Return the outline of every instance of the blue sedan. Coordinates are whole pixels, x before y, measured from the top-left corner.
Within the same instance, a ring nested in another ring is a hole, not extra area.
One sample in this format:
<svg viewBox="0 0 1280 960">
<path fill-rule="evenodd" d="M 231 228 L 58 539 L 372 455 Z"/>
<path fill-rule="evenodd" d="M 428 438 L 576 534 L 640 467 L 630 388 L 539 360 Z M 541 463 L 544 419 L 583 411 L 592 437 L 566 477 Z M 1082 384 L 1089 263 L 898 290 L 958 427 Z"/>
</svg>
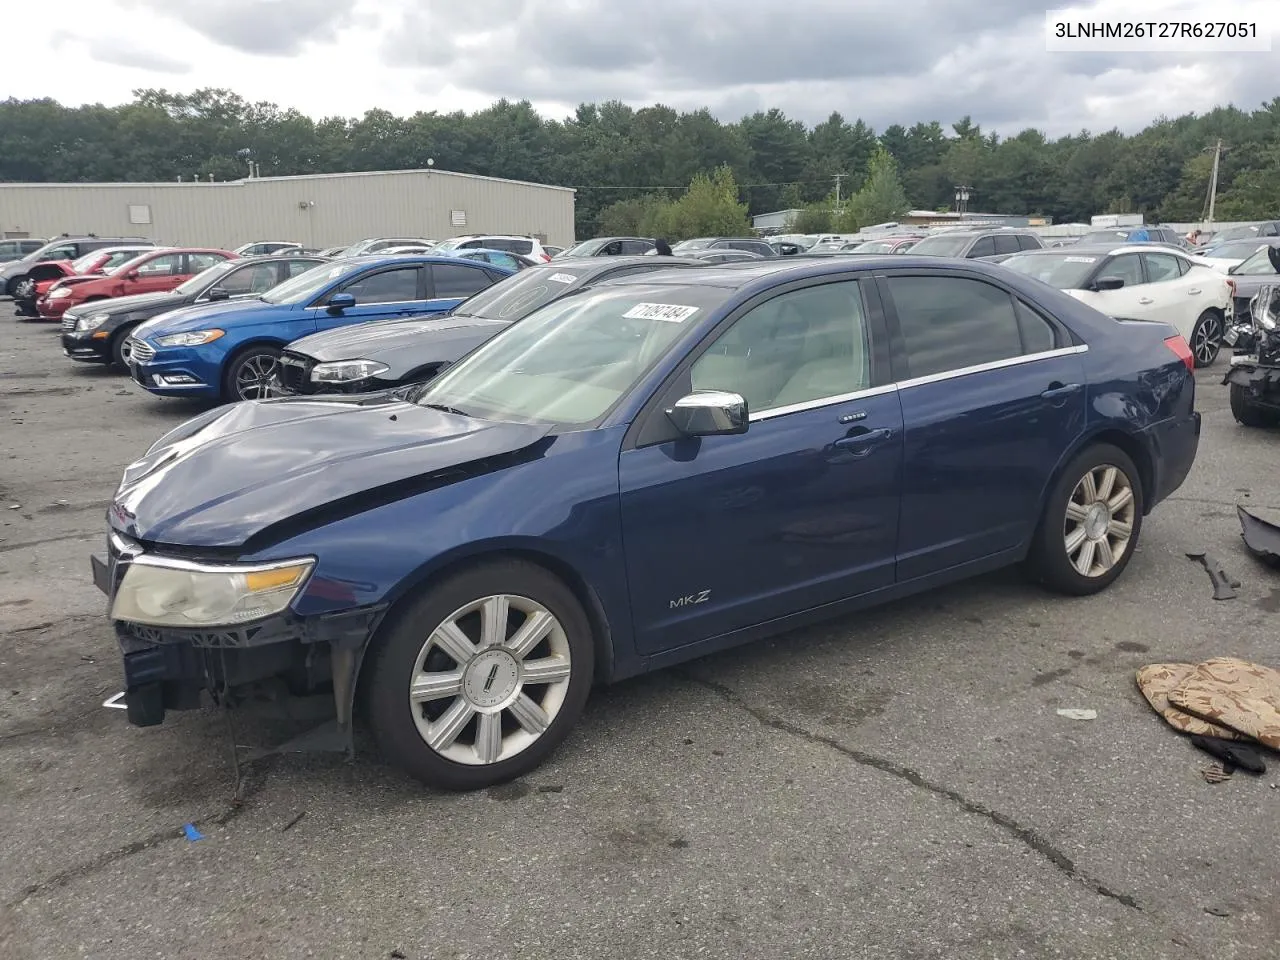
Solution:
<svg viewBox="0 0 1280 960">
<path fill-rule="evenodd" d="M 425 783 L 458 790 L 486 786 L 529 772 L 568 735 L 596 681 L 614 681 L 1015 563 L 1061 594 L 1088 595 L 1111 585 L 1131 560 L 1146 516 L 1182 484 L 1196 457 L 1200 427 L 1190 349 L 1162 322 L 1115 320 L 1038 281 L 987 264 L 906 256 L 774 261 L 621 277 L 555 300 L 493 338 L 426 385 L 381 394 L 285 398 L 212 410 L 173 430 L 127 470 L 109 512 L 108 553 L 92 563 L 121 640 L 131 722 L 160 724 L 167 709 L 193 706 L 208 685 L 224 701 L 275 675 L 333 690 L 339 728 L 350 732 L 357 689 L 384 752 Z"/>
<path fill-rule="evenodd" d="M 256 299 L 227 301 L 170 311 L 137 327 L 123 352 L 135 380 L 154 395 L 233 401 L 270 397 L 280 351 L 288 342 L 310 334 L 363 322 L 448 312 L 468 297 L 515 272 L 502 266 L 447 257 L 414 256 L 359 256 L 322 265 L 286 281 Z"/>
</svg>

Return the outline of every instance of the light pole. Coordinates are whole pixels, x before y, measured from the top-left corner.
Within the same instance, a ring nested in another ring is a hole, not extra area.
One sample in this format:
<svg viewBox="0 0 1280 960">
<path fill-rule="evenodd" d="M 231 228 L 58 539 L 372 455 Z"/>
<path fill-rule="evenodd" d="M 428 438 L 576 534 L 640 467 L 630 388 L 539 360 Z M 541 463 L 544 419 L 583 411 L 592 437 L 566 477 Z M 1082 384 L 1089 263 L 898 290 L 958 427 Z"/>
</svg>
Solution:
<svg viewBox="0 0 1280 960">
<path fill-rule="evenodd" d="M 963 185 L 955 187 L 955 199 L 957 212 L 962 216 L 967 212 L 968 202 L 970 198 L 970 187 Z"/>
</svg>

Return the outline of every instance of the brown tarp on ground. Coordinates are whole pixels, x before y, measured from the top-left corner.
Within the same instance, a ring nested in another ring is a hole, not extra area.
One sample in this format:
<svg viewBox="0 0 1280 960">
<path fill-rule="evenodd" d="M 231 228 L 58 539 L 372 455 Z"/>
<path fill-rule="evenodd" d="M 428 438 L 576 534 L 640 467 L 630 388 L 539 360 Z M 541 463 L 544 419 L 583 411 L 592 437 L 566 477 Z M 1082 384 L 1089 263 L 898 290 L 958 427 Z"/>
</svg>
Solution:
<svg viewBox="0 0 1280 960">
<path fill-rule="evenodd" d="M 1204 720 L 1173 707 L 1169 701 L 1169 694 L 1176 688 L 1197 668 L 1193 663 L 1158 663 L 1142 667 L 1137 671 L 1136 678 L 1139 689 L 1152 708 L 1158 713 L 1175 729 L 1183 733 L 1229 739 L 1245 739 L 1233 730 Z"/>
<path fill-rule="evenodd" d="M 1234 658 L 1222 657 L 1199 663 L 1167 696 L 1172 707 L 1234 730 L 1280 752 L 1280 670 Z"/>
</svg>

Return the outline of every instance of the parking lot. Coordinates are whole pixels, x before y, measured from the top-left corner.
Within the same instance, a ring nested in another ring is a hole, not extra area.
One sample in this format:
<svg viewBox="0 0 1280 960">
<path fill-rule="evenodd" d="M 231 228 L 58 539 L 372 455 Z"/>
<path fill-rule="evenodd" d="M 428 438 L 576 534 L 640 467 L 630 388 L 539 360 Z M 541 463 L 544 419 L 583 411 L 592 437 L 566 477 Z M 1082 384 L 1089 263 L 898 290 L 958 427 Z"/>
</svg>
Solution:
<svg viewBox="0 0 1280 960">
<path fill-rule="evenodd" d="M 565 747 L 529 779 L 473 795 L 433 794 L 368 757 L 270 755 L 244 767 L 243 802 L 234 802 L 229 726 L 217 710 L 171 715 L 161 728 L 135 729 L 101 701 L 120 689 L 118 653 L 86 560 L 103 536 L 103 514 L 124 466 L 197 407 L 152 399 L 123 376 L 63 359 L 54 326 L 3 320 L 0 349 L 0 958 L 166 958 L 883 957 L 1274 958 L 1280 936 L 1280 867 L 1274 855 L 1280 769 L 1210 785 L 1199 772 L 1210 763 L 1146 707 L 1133 682 L 1143 663 L 1233 655 L 1277 665 L 1280 576 L 1255 564 L 1241 545 L 1235 503 L 1280 507 L 1276 469 L 1279 435 L 1237 427 L 1227 409 L 1222 360 L 1198 377 L 1205 432 L 1190 480 L 1147 521 L 1134 562 L 1114 588 L 1094 598 L 1063 600 L 1005 573 L 754 645 L 599 692 Z M 1206 572 L 1184 554 L 1215 553 L 1241 582 L 1238 599 L 1215 602 Z M 244 716 L 233 727 L 239 743 L 266 746 L 284 739 L 292 724 Z M 1065 706 L 1097 710 L 1092 722 L 1059 717 Z"/>
</svg>

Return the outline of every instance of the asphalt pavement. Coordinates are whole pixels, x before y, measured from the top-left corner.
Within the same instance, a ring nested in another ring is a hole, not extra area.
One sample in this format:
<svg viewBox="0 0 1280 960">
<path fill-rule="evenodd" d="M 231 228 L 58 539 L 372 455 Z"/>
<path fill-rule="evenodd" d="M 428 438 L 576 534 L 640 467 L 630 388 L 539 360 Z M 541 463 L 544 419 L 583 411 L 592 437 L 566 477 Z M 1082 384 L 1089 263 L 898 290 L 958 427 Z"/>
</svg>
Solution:
<svg viewBox="0 0 1280 960">
<path fill-rule="evenodd" d="M 118 655 L 86 558 L 102 541 L 105 510 L 123 468 L 163 432 L 200 408 L 150 397 L 123 376 L 63 359 L 55 325 L 0 320 L 0 958 L 424 958 L 1015 958 L 1274 958 L 1280 950 L 1279 770 L 1210 784 L 1200 774 L 1211 762 L 1165 725 L 1136 693 L 1133 670 L 1148 662 L 1234 655 L 1279 665 L 1280 576 L 1257 565 L 1241 546 L 1235 503 L 1280 507 L 1276 465 L 1280 434 L 1239 428 L 1228 414 L 1220 364 L 1198 376 L 1204 430 L 1197 465 L 1184 487 L 1147 520 L 1134 562 L 1109 592 L 1090 599 L 1060 599 L 1004 573 L 801 631 L 598 692 L 576 732 L 550 762 L 524 781 L 467 796 L 429 792 L 369 757 L 272 755 L 245 765 L 238 803 L 229 743 L 271 746 L 297 725 L 247 714 L 231 730 L 216 710 L 171 715 L 161 728 L 135 729 L 101 701 L 121 688 Z M 1213 552 L 1241 583 L 1236 600 L 1214 601 L 1208 574 L 1184 554 Z M 1057 708 L 1094 709 L 1095 721 L 1065 720 Z"/>
</svg>

